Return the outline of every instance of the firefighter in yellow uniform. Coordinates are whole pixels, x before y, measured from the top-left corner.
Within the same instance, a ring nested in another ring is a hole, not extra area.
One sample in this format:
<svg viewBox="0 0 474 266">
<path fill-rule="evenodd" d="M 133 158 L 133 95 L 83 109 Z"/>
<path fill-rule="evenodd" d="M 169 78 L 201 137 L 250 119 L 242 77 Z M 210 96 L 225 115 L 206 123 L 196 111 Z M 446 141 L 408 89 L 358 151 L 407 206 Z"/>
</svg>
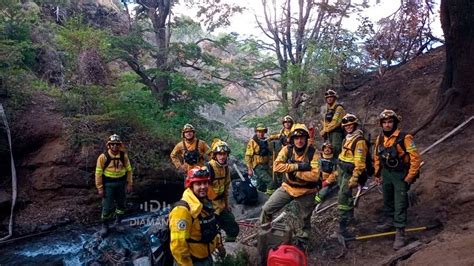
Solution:
<svg viewBox="0 0 474 266">
<path fill-rule="evenodd" d="M 210 173 L 211 179 L 211 186 L 209 190 L 208 196 L 212 201 L 213 206 L 219 227 L 225 231 L 226 235 L 225 242 L 234 242 L 239 232 L 239 227 L 231 210 L 229 203 L 229 192 L 231 181 L 230 173 L 228 164 L 227 164 L 229 155 L 231 151 L 227 143 L 221 140 L 217 139 L 211 144 L 212 158 L 206 165 L 206 166 Z"/>
<path fill-rule="evenodd" d="M 419 174 L 421 160 L 420 155 L 414 143 L 412 135 L 401 132 L 398 126 L 402 118 L 392 110 L 384 110 L 379 116 L 381 126 L 383 131 L 376 140 L 374 151 L 375 182 L 382 185 L 385 221 L 375 228 L 379 231 L 384 231 L 396 227 L 396 234 L 393 248 L 397 250 L 406 245 L 405 234 L 405 229 L 407 222 L 408 194 L 410 186 L 415 180 Z"/>
<path fill-rule="evenodd" d="M 116 219 L 116 227 L 117 231 L 124 231 L 124 227 L 120 224 L 125 211 L 125 203 L 126 197 L 125 193 L 131 193 L 133 184 L 132 169 L 128 155 L 123 151 L 121 151 L 123 144 L 119 136 L 114 134 L 108 138 L 107 147 L 107 151 L 100 155 L 97 160 L 95 175 L 95 181 L 99 196 L 103 198 L 102 203 L 102 227 L 99 234 L 103 237 L 107 236 L 109 228 L 109 223 L 115 213 Z"/>
<path fill-rule="evenodd" d="M 325 92 L 326 106 L 327 108 L 323 123 L 323 128 L 320 133 L 324 140 L 328 141 L 332 144 L 335 157 L 337 157 L 341 151 L 341 147 L 343 138 L 343 130 L 341 126 L 342 119 L 346 113 L 343 106 L 337 102 L 338 95 L 335 91 L 330 89 Z"/>
<path fill-rule="evenodd" d="M 281 149 L 285 146 L 289 144 L 289 138 L 291 131 L 291 129 L 294 124 L 294 120 L 291 116 L 287 115 L 281 120 L 283 127 L 279 133 L 270 135 L 268 138 L 272 146 L 273 157 L 272 164 L 274 163 L 275 157 Z M 272 181 L 267 189 L 267 194 L 271 195 L 277 188 L 281 186 L 283 178 L 283 173 L 278 173 L 272 172 Z"/>
<path fill-rule="evenodd" d="M 220 244 L 220 238 L 218 232 L 218 227 L 212 206 L 212 202 L 207 198 L 210 180 L 209 171 L 204 167 L 196 167 L 189 170 L 185 183 L 186 189 L 183 194 L 181 200 L 176 203 L 169 216 L 170 240 L 170 250 L 175 260 L 175 264 L 186 266 L 194 265 L 204 266 L 213 265 L 212 253 Z"/>
<path fill-rule="evenodd" d="M 203 166 L 207 158 L 209 147 L 205 141 L 201 140 L 196 137 L 196 133 L 194 127 L 190 124 L 185 124 L 182 130 L 182 136 L 183 140 L 176 144 L 170 155 L 172 162 L 178 170 L 180 172 L 184 175 L 190 169 L 195 166 Z"/>
<path fill-rule="evenodd" d="M 319 157 L 314 148 L 308 144 L 309 132 L 304 124 L 295 124 L 292 129 L 289 140 L 290 144 L 282 148 L 277 157 L 274 164 L 274 168 L 276 172 L 280 172 L 286 175 L 281 187 L 274 192 L 267 201 L 262 208 L 261 223 L 264 226 L 272 220 L 273 215 L 289 203 L 295 201 L 298 208 L 298 213 L 303 221 L 303 228 L 296 233 L 297 238 L 304 243 L 307 241 L 310 233 L 311 225 L 310 220 L 312 212 L 314 208 L 314 198 L 320 186 L 318 160 Z"/>
<path fill-rule="evenodd" d="M 269 186 L 272 181 L 271 165 L 271 151 L 269 145 L 269 141 L 264 135 L 269 131 L 263 124 L 259 123 L 255 128 L 255 134 L 248 142 L 246 150 L 244 159 L 247 166 L 248 172 L 248 176 L 252 179 L 256 178 L 257 184 L 257 189 L 262 192 L 266 193 Z"/>
<path fill-rule="evenodd" d="M 355 115 L 351 114 L 346 114 L 342 120 L 342 126 L 346 132 L 346 136 L 343 142 L 342 149 L 338 159 L 338 183 L 339 187 L 338 200 L 338 206 L 340 218 L 339 221 L 339 229 L 337 233 L 345 237 L 350 237 L 347 227 L 354 220 L 353 200 L 352 189 L 357 187 L 366 180 L 366 157 L 368 152 L 368 148 L 363 133 L 360 129 L 357 129 L 359 121 Z"/>
</svg>

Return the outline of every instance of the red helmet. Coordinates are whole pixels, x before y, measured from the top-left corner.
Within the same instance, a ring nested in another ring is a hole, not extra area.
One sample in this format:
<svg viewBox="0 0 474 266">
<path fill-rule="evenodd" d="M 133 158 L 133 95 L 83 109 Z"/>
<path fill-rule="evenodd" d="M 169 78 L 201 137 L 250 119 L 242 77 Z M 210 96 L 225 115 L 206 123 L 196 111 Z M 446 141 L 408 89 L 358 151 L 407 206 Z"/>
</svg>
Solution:
<svg viewBox="0 0 474 266">
<path fill-rule="evenodd" d="M 185 187 L 187 188 L 191 187 L 192 183 L 195 182 L 201 182 L 205 181 L 210 182 L 210 175 L 209 171 L 205 168 L 198 167 L 194 167 L 188 171 L 187 176 L 185 183 Z"/>
</svg>

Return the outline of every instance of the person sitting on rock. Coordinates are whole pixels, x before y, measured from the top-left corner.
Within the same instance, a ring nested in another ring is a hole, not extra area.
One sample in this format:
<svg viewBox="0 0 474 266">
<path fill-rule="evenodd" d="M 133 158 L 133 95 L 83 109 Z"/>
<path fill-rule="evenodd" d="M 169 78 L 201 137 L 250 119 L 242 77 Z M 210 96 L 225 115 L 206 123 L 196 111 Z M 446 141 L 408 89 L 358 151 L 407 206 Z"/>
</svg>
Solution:
<svg viewBox="0 0 474 266">
<path fill-rule="evenodd" d="M 225 231 L 226 235 L 225 242 L 234 242 L 239 232 L 239 227 L 231 210 L 229 203 L 229 192 L 231 181 L 230 173 L 228 163 L 228 158 L 231 151 L 227 143 L 221 140 L 217 139 L 211 144 L 212 158 L 206 165 L 210 173 L 211 180 L 209 192 L 214 192 L 207 194 L 212 201 L 219 227 Z"/>
<path fill-rule="evenodd" d="M 336 183 L 337 173 L 337 158 L 334 157 L 333 151 L 333 147 L 331 143 L 327 141 L 323 143 L 322 148 L 321 156 L 318 161 L 320 172 L 320 178 L 322 181 L 322 187 L 320 191 L 316 194 L 315 198 L 316 204 L 320 204 L 329 194 Z"/>
<path fill-rule="evenodd" d="M 281 187 L 274 192 L 267 201 L 262 208 L 261 221 L 262 227 L 265 228 L 271 221 L 275 213 L 294 200 L 298 208 L 298 215 L 303 221 L 303 225 L 302 230 L 297 230 L 296 237 L 302 243 L 306 243 L 309 237 L 311 226 L 310 220 L 312 212 L 314 208 L 314 198 L 320 185 L 318 161 L 319 157 L 314 148 L 308 144 L 309 132 L 304 124 L 295 124 L 292 129 L 289 140 L 290 144 L 282 148 L 277 157 L 274 164 L 275 172 L 280 172 L 286 174 Z"/>
<path fill-rule="evenodd" d="M 129 159 L 128 154 L 121 150 L 123 144 L 119 136 L 114 134 L 108 138 L 107 147 L 107 151 L 100 155 L 97 160 L 95 175 L 95 181 L 99 196 L 102 198 L 102 227 L 99 234 L 103 237 L 107 236 L 109 228 L 109 223 L 115 213 L 116 216 L 116 227 L 117 231 L 123 231 L 124 229 L 120 223 L 125 212 L 126 193 L 131 193 L 133 184 L 132 169 Z"/>
<path fill-rule="evenodd" d="M 248 142 L 246 150 L 244 159 L 247 166 L 248 172 L 248 176 L 251 178 L 256 176 L 257 180 L 257 189 L 262 192 L 266 193 L 272 181 L 272 177 L 270 164 L 271 152 L 268 139 L 264 137 L 268 130 L 263 124 L 259 123 L 255 128 L 255 134 Z"/>
<path fill-rule="evenodd" d="M 194 167 L 188 171 L 185 183 L 186 189 L 183 194 L 181 200 L 176 203 L 169 216 L 170 240 L 170 250 L 175 260 L 175 264 L 184 266 L 197 265 L 207 266 L 213 264 L 212 254 L 220 244 L 220 237 L 218 233 L 218 226 L 211 200 L 207 198 L 210 181 L 210 172 L 204 167 Z"/>
<path fill-rule="evenodd" d="M 190 124 L 185 124 L 182 130 L 182 136 L 183 140 L 176 144 L 170 155 L 172 162 L 175 166 L 178 171 L 184 175 L 190 169 L 195 166 L 203 166 L 208 155 L 209 147 L 205 141 L 201 140 L 196 137 L 195 128 Z"/>
</svg>

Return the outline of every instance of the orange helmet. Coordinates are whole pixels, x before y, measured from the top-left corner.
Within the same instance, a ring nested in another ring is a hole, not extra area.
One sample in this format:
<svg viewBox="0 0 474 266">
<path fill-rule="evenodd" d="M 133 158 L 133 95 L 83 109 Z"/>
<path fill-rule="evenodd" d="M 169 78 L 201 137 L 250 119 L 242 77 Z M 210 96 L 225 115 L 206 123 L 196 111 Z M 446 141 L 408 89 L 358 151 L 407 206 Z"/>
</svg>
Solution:
<svg viewBox="0 0 474 266">
<path fill-rule="evenodd" d="M 185 187 L 188 188 L 190 188 L 193 182 L 210 182 L 210 175 L 209 171 L 205 168 L 198 167 L 194 167 L 188 171 L 187 176 L 185 183 Z"/>
</svg>

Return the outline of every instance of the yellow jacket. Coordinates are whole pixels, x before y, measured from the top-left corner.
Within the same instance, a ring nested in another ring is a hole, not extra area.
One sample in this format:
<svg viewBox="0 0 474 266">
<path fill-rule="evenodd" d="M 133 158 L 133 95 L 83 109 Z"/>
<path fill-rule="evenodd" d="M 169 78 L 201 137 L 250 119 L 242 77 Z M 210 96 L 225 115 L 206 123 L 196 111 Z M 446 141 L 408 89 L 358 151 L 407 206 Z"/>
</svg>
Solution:
<svg viewBox="0 0 474 266">
<path fill-rule="evenodd" d="M 329 122 L 325 120 L 323 120 L 323 132 L 328 133 L 333 131 L 337 128 L 341 126 L 342 119 L 346 113 L 346 112 L 342 106 L 340 105 L 337 106 L 337 102 L 335 101 L 332 106 L 327 105 L 327 112 L 332 111 L 333 109 L 334 113 L 332 120 Z"/>
<path fill-rule="evenodd" d="M 274 163 L 274 171 L 277 172 L 285 173 L 286 177 L 284 182 L 282 184 L 283 189 L 289 193 L 292 197 L 297 197 L 315 192 L 317 192 L 318 188 L 310 188 L 291 186 L 294 184 L 309 182 L 317 182 L 319 179 L 319 169 L 318 162 L 319 156 L 316 151 L 310 163 L 312 169 L 309 171 L 297 171 L 298 167 L 297 163 L 288 163 L 288 156 L 287 158 L 288 150 L 288 146 L 286 146 L 281 149 Z M 308 144 L 306 151 L 299 156 L 293 148 L 293 152 L 292 159 L 296 161 L 306 161 L 310 158 L 306 158 L 306 154 L 308 153 Z M 290 180 L 289 173 L 291 173 L 294 172 L 296 178 L 296 182 Z"/>
<path fill-rule="evenodd" d="M 204 211 L 201 201 L 196 197 L 191 189 L 187 188 L 184 192 L 181 200 L 185 201 L 189 204 L 189 209 L 185 206 L 177 206 L 173 208 L 169 216 L 170 240 L 170 246 L 171 252 L 178 265 L 185 265 L 183 266 L 193 265 L 191 256 L 201 259 L 207 258 L 215 250 L 217 245 L 219 242 L 219 236 L 218 234 L 210 244 L 202 243 L 189 242 L 190 239 L 197 241 L 201 240 L 201 229 L 198 217 L 200 215 L 206 218 L 209 214 Z"/>
<path fill-rule="evenodd" d="M 336 180 L 338 174 L 336 169 L 335 168 L 336 165 L 334 165 L 333 171 L 330 173 L 323 172 L 321 159 L 329 159 L 327 160 L 333 159 L 333 154 L 328 155 L 322 154 L 321 153 L 321 157 L 318 161 L 318 164 L 320 169 L 322 180 L 327 182 L 329 184 L 334 183 Z"/>
<path fill-rule="evenodd" d="M 285 136 L 288 143 L 289 139 L 289 136 L 291 132 L 291 127 L 290 129 L 282 128 L 279 133 L 275 134 L 271 134 L 268 138 L 269 141 L 277 140 L 281 140 L 279 139 L 283 136 Z"/>
<path fill-rule="evenodd" d="M 223 166 L 213 159 L 209 162 L 209 166 L 213 168 L 214 176 L 212 179 L 212 183 L 209 189 L 208 196 L 212 200 L 213 208 L 218 216 L 224 209 L 228 207 L 228 203 L 229 191 L 231 181 L 230 172 L 227 165 Z"/>
<path fill-rule="evenodd" d="M 414 178 L 420 168 L 421 162 L 421 158 L 413 140 L 413 135 L 407 134 L 404 139 L 404 144 L 406 148 L 406 154 L 402 149 L 398 143 L 396 148 L 399 156 L 402 158 L 403 162 L 410 166 L 406 178 L 410 179 Z M 383 146 L 387 148 L 391 147 L 395 142 L 400 133 L 400 129 L 396 129 L 390 137 L 383 136 Z M 379 144 L 379 138 L 377 138 L 374 148 L 374 165 L 375 173 L 379 175 L 381 170 L 380 159 L 378 153 L 377 148 Z"/>
<path fill-rule="evenodd" d="M 366 168 L 366 157 L 368 152 L 368 148 L 366 142 L 363 137 L 363 134 L 361 130 L 357 129 L 351 134 L 346 136 L 342 150 L 338 157 L 340 162 L 350 163 L 354 165 L 354 169 L 350 178 L 350 182 L 357 182 L 360 175 Z M 354 150 L 354 155 L 351 149 L 354 141 L 358 140 Z"/>
<path fill-rule="evenodd" d="M 185 148 L 184 146 L 185 144 L 188 151 L 192 151 L 196 150 L 197 137 L 192 139 L 194 140 L 189 141 L 185 139 L 176 144 L 170 155 L 172 162 L 178 170 L 179 169 L 184 166 L 186 171 L 190 170 L 192 167 L 184 161 Z M 204 166 L 205 160 L 204 156 L 207 155 L 210 149 L 206 142 L 200 139 L 199 140 L 199 145 L 198 149 L 200 154 L 200 156 L 197 166 Z"/>
<path fill-rule="evenodd" d="M 245 156 L 244 160 L 245 160 L 247 166 L 253 169 L 258 165 L 264 164 L 268 164 L 269 163 L 271 154 L 264 156 L 259 155 L 260 151 L 260 147 L 256 141 L 252 138 L 253 139 L 250 139 L 247 145 Z M 269 142 L 268 147 L 270 150 L 270 144 Z M 268 144 L 268 139 L 267 142 Z"/>
<path fill-rule="evenodd" d="M 105 170 L 104 167 L 106 161 L 106 157 L 103 153 L 98 157 L 96 165 L 95 177 L 96 189 L 103 189 L 103 175 L 109 178 L 120 178 L 126 175 L 127 184 L 132 186 L 133 182 L 132 173 L 132 168 L 130 163 L 129 158 L 127 153 L 124 154 L 124 159 L 125 165 L 123 165 L 120 159 L 120 152 L 116 155 L 112 154 L 109 148 L 107 151 L 112 159 Z"/>
</svg>

